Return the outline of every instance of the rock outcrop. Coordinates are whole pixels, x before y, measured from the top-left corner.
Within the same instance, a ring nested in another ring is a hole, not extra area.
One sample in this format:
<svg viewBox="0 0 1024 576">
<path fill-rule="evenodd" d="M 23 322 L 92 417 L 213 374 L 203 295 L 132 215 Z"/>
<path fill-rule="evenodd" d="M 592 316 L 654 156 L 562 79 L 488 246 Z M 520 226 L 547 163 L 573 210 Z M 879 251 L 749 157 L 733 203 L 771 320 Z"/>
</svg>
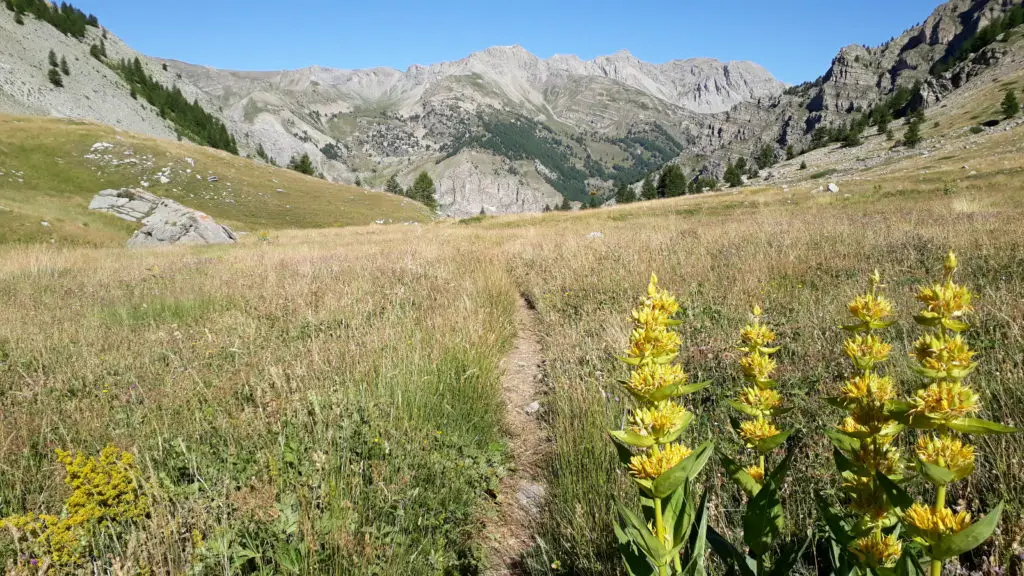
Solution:
<svg viewBox="0 0 1024 576">
<path fill-rule="evenodd" d="M 238 239 L 231 229 L 214 221 L 210 216 L 169 199 L 159 197 L 146 191 L 134 189 L 102 190 L 90 202 L 89 209 L 108 213 L 132 222 L 139 222 L 144 226 L 127 241 L 128 247 L 140 247 L 163 246 L 175 244 L 234 244 Z"/>
</svg>

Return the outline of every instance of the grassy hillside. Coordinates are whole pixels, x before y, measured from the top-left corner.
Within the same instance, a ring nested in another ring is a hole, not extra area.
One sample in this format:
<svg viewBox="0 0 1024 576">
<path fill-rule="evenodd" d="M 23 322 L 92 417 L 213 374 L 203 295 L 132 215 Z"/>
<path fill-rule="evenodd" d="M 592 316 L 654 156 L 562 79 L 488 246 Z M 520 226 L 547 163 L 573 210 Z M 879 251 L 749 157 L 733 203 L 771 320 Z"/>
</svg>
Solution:
<svg viewBox="0 0 1024 576">
<path fill-rule="evenodd" d="M 46 118 L 0 116 L 0 243 L 52 241 L 57 243 L 102 245 L 122 243 L 134 227 L 110 215 L 88 213 L 87 206 L 93 195 L 105 188 L 140 187 L 146 182 L 150 191 L 179 201 L 241 231 L 329 227 L 369 224 L 381 219 L 387 222 L 426 221 L 430 218 L 425 208 L 407 199 L 331 183 L 191 144 L 148 138 L 89 123 Z M 111 144 L 94 149 L 95 143 Z"/>
<path fill-rule="evenodd" d="M 740 386 L 734 343 L 751 304 L 759 302 L 780 337 L 778 381 L 795 408 L 786 423 L 800 428 L 799 479 L 786 485 L 782 500 L 796 527 L 810 524 L 815 494 L 835 498 L 837 481 L 824 431 L 842 416 L 825 402 L 847 374 L 841 346 L 845 304 L 877 267 L 898 310 L 891 370 L 903 395 L 920 385 L 905 355 L 918 333 L 912 322 L 915 287 L 936 277 L 948 248 L 961 255 L 960 279 L 978 294 L 969 339 L 982 361 L 972 380 L 985 406 L 980 416 L 1020 426 L 1024 405 L 1024 188 L 1024 130 L 950 134 L 919 152 L 841 178 L 841 194 L 816 193 L 820 179 L 582 212 L 476 219 L 419 226 L 276 231 L 269 242 L 244 242 L 237 246 L 142 252 L 110 247 L 0 246 L 0 467 L 0 517 L 29 512 L 59 514 L 70 494 L 53 449 L 77 449 L 93 455 L 109 443 L 135 455 L 146 515 L 109 526 L 84 546 L 97 565 L 157 573 L 474 574 L 486 565 L 487 517 L 493 513 L 498 482 L 510 465 L 503 443 L 499 364 L 512 342 L 518 296 L 535 306 L 544 361 L 543 418 L 553 445 L 545 470 L 547 498 L 526 570 L 533 574 L 620 574 L 611 525 L 614 498 L 631 496 L 605 431 L 620 425 L 626 402 L 617 382 L 625 367 L 615 359 L 627 341 L 630 309 L 652 270 L 685 302 L 684 361 L 694 380 L 711 380 L 712 388 L 690 399 L 698 419 L 686 436 L 692 444 L 713 437 L 728 451 L 739 447 L 728 428 L 726 399 Z M 976 475 L 950 490 L 949 501 L 981 513 L 1003 499 L 1008 507 L 997 539 L 963 561 L 973 570 L 987 558 L 1008 571 L 1019 570 L 1024 524 L 1023 434 L 980 440 Z M 252 214 L 233 212 L 244 200 L 202 180 L 179 193 L 226 222 L 287 225 L 290 213 L 278 204 L 261 217 L 263 176 L 288 191 L 308 182 L 309 198 L 341 188 L 184 146 L 204 178 L 209 169 L 248 194 Z M 65 163 L 90 188 L 103 179 L 82 158 L 94 141 L 114 142 L 119 134 L 101 130 L 51 154 L 61 160 L 22 165 L 26 183 Z M 735 537 L 740 499 L 713 462 L 701 478 L 711 491 L 712 524 Z M 89 196 L 64 183 L 58 194 L 38 184 L 31 194 L 15 194 L 3 175 L 3 204 L 22 198 L 18 210 L 36 219 L 56 198 L 85 203 Z M 29 121 L 13 120 L 3 131 L 4 161 L 28 145 L 10 133 Z M 89 221 L 88 234 L 102 228 L 70 208 L 56 208 L 68 227 Z M 0 538 L 0 564 L 20 553 L 5 535 Z M 809 551 L 798 573 L 812 574 L 817 558 Z M 106 227 L 90 242 L 105 243 L 115 230 Z M 130 140 L 137 153 L 153 142 Z M 320 217 L 311 201 L 302 213 Z"/>
</svg>

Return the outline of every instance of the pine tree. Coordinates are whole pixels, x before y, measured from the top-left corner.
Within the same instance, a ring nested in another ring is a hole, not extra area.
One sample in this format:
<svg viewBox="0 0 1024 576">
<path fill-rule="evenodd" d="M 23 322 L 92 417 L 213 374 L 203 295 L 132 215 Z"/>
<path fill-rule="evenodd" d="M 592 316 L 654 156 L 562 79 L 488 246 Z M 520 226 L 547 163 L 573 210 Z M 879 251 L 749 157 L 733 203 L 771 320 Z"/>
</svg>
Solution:
<svg viewBox="0 0 1024 576">
<path fill-rule="evenodd" d="M 724 174 L 724 181 L 731 187 L 737 187 L 742 186 L 743 182 L 742 177 L 742 172 L 739 166 L 731 161 L 730 160 Z"/>
<path fill-rule="evenodd" d="M 288 168 L 301 173 L 312 176 L 316 176 L 316 170 L 308 154 L 309 153 L 304 153 L 300 156 L 297 155 L 293 157 L 288 166 Z"/>
<path fill-rule="evenodd" d="M 796 155 L 794 147 L 792 144 L 788 144 L 786 148 L 786 156 L 787 160 L 790 160 L 796 157 Z"/>
<path fill-rule="evenodd" d="M 53 68 L 57 68 L 59 66 L 59 62 L 55 51 L 51 49 L 49 52 L 48 57 L 49 66 Z"/>
<path fill-rule="evenodd" d="M 68 76 L 70 75 L 70 70 L 66 58 L 62 56 L 60 60 L 60 70 L 63 75 Z"/>
<path fill-rule="evenodd" d="M 776 162 L 776 155 L 774 147 L 769 144 L 765 144 L 759 151 L 756 161 L 757 167 L 760 169 L 764 169 L 773 166 Z"/>
<path fill-rule="evenodd" d="M 922 140 L 921 132 L 920 132 L 922 121 L 916 118 L 910 122 L 904 136 L 904 143 L 907 148 L 915 148 Z"/>
<path fill-rule="evenodd" d="M 651 174 L 648 174 L 645 178 L 641 187 L 640 198 L 644 200 L 652 200 L 657 198 L 658 194 Z"/>
<path fill-rule="evenodd" d="M 437 205 L 435 184 L 427 172 L 422 171 L 417 177 L 408 192 L 409 197 L 422 203 L 432 209 L 436 209 Z"/>
<path fill-rule="evenodd" d="M 1001 105 L 1003 113 L 1006 118 L 1011 118 L 1017 115 L 1020 111 L 1020 104 L 1015 93 L 1012 89 L 1006 90 L 1004 98 Z"/>
<path fill-rule="evenodd" d="M 799 169 L 802 170 L 806 170 L 808 167 L 806 161 L 802 161 L 800 166 Z"/>
<path fill-rule="evenodd" d="M 616 189 L 614 198 L 615 198 L 617 204 L 626 204 L 636 201 L 636 194 L 631 190 L 625 182 L 619 184 Z"/>
<path fill-rule="evenodd" d="M 20 12 L 16 12 L 15 15 L 14 20 L 16 24 L 20 25 L 24 25 L 25 23 L 23 16 Z"/>
<path fill-rule="evenodd" d="M 406 195 L 404 190 L 398 181 L 396 175 L 391 175 L 387 181 L 385 185 L 385 191 L 392 194 L 399 195 Z"/>
<path fill-rule="evenodd" d="M 563 197 L 563 200 L 561 204 L 558 209 L 558 210 L 563 211 L 570 211 L 572 208 L 571 204 L 568 198 Z"/>
<path fill-rule="evenodd" d="M 48 78 L 52 85 L 56 87 L 63 87 L 63 80 L 60 71 L 56 68 L 50 68 L 48 74 Z"/>
<path fill-rule="evenodd" d="M 657 189 L 658 196 L 664 198 L 681 196 L 687 193 L 687 180 L 680 166 L 676 164 L 669 164 L 664 167 L 659 178 Z"/>
</svg>

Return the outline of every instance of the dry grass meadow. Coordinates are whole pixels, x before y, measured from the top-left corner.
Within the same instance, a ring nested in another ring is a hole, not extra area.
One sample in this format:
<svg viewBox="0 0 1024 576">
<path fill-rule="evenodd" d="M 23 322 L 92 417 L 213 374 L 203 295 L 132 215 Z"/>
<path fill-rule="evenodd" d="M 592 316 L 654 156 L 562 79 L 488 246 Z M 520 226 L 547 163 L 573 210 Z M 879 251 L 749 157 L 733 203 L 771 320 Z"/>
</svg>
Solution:
<svg viewBox="0 0 1024 576">
<path fill-rule="evenodd" d="M 473 574 L 486 569 L 491 496 L 510 469 L 499 386 L 501 360 L 512 346 L 520 296 L 534 306 L 544 365 L 543 421 L 553 443 L 544 471 L 548 497 L 525 568 L 532 574 L 619 574 L 611 526 L 613 499 L 630 495 L 606 432 L 620 424 L 625 400 L 616 383 L 625 370 L 614 358 L 627 342 L 628 311 L 653 270 L 685 304 L 684 355 L 689 372 L 713 386 L 691 399 L 699 417 L 689 437 L 739 448 L 728 429 L 726 400 L 739 385 L 733 344 L 751 303 L 760 303 L 781 338 L 778 381 L 797 409 L 787 417 L 801 429 L 802 446 L 783 500 L 795 526 L 810 524 L 814 495 L 834 496 L 837 481 L 823 430 L 839 421 L 840 412 L 824 403 L 846 374 L 839 327 L 848 301 L 875 267 L 882 272 L 901 319 L 890 335 L 901 353 L 916 338 L 914 287 L 937 276 L 946 250 L 956 249 L 962 264 L 959 278 L 979 294 L 970 340 L 983 360 L 973 380 L 985 403 L 983 418 L 1024 425 L 1024 132 L 992 134 L 983 145 L 950 157 L 922 156 L 842 182 L 843 194 L 813 194 L 818 182 L 651 202 L 611 209 L 416 225 L 272 232 L 265 242 L 251 237 L 236 247 L 133 251 L 117 247 L 67 247 L 30 243 L 0 247 L 0 517 L 32 511 L 59 514 L 67 492 L 53 449 L 76 449 L 94 454 L 109 442 L 136 455 L 150 510 L 147 518 L 91 535 L 89 564 L 136 572 L 187 574 Z M 982 512 L 1004 499 L 1009 507 L 998 537 L 979 553 L 1009 567 L 1024 538 L 1024 435 L 984 438 L 975 476 L 951 492 L 950 500 Z M 732 535 L 741 501 L 714 463 L 704 474 L 716 526 Z M 919 383 L 900 353 L 892 368 L 904 393 Z M 15 561 L 18 552 L 7 538 L 0 540 L 0 562 Z M 816 553 L 804 557 L 802 573 L 815 573 Z"/>
</svg>

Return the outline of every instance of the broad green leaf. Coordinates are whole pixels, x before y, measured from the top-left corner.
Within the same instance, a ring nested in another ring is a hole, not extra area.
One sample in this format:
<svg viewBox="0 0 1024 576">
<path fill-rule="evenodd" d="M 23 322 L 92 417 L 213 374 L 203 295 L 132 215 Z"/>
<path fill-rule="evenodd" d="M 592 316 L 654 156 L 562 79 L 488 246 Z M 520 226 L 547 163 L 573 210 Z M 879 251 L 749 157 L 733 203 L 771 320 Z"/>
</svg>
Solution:
<svg viewBox="0 0 1024 576">
<path fill-rule="evenodd" d="M 987 515 L 959 533 L 943 537 L 931 547 L 932 558 L 943 560 L 954 557 L 974 549 L 986 541 L 997 527 L 1003 510 L 1003 503 L 1001 503 Z"/>
<path fill-rule="evenodd" d="M 733 400 L 729 400 L 728 403 L 732 408 L 748 416 L 753 417 L 758 417 L 762 415 L 762 411 L 756 408 L 752 407 L 740 402 Z"/>
<path fill-rule="evenodd" d="M 738 573 L 741 576 L 757 576 L 754 570 L 749 567 L 747 563 L 748 558 L 729 541 L 711 527 L 707 528 L 707 540 L 713 553 L 729 568 L 729 574 L 734 574 Z"/>
<path fill-rule="evenodd" d="M 944 486 L 957 480 L 953 472 L 944 467 L 938 466 L 918 459 L 918 466 L 923 476 L 933 484 L 937 486 Z"/>
<path fill-rule="evenodd" d="M 766 473 L 768 480 L 774 482 L 777 486 L 781 486 L 786 476 L 788 475 L 791 464 L 795 455 L 798 442 L 791 442 L 787 448 L 786 454 L 782 461 L 777 464 L 774 469 Z"/>
<path fill-rule="evenodd" d="M 612 438 L 623 444 L 634 447 L 641 448 L 648 448 L 654 446 L 657 442 L 653 437 L 643 436 L 630 431 L 620 430 L 618 431 L 608 431 Z"/>
<path fill-rule="evenodd" d="M 890 478 L 878 471 L 875 476 L 876 480 L 883 489 L 893 506 L 902 510 L 908 510 L 914 503 L 913 498 L 898 484 Z"/>
<path fill-rule="evenodd" d="M 823 400 L 828 404 L 834 407 L 838 408 L 842 410 L 847 410 L 851 404 L 847 400 L 841 397 L 827 397 Z"/>
<path fill-rule="evenodd" d="M 940 323 L 946 328 L 955 332 L 962 332 L 968 330 L 970 326 L 967 323 L 950 318 L 943 318 Z"/>
<path fill-rule="evenodd" d="M 687 540 L 693 523 L 696 512 L 692 496 L 692 487 L 690 483 L 684 483 L 681 488 L 673 493 L 667 500 L 663 501 L 663 520 L 667 530 L 673 537 L 672 541 L 676 543 L 682 543 Z"/>
<path fill-rule="evenodd" d="M 767 482 L 748 503 L 747 508 L 742 519 L 744 541 L 755 557 L 764 555 L 769 551 L 774 540 L 784 527 L 784 517 L 777 486 L 772 482 Z"/>
<path fill-rule="evenodd" d="M 628 465 L 634 454 L 630 447 L 626 444 L 623 443 L 612 434 L 611 437 L 621 464 Z"/>
<path fill-rule="evenodd" d="M 842 517 L 835 513 L 825 500 L 818 498 L 818 507 L 825 522 L 833 541 L 837 543 L 843 550 L 855 539 L 846 525 Z"/>
<path fill-rule="evenodd" d="M 713 451 L 714 442 L 708 442 L 698 447 L 693 453 L 674 467 L 660 476 L 652 483 L 651 494 L 658 498 L 665 498 L 678 488 L 682 483 L 695 477 L 702 470 Z"/>
<path fill-rule="evenodd" d="M 794 567 L 804 552 L 811 540 L 811 534 L 810 533 L 801 545 L 798 541 L 789 541 L 782 547 L 773 563 L 768 576 L 790 576 Z"/>
<path fill-rule="evenodd" d="M 683 576 L 706 576 L 705 563 L 705 550 L 707 526 L 707 493 L 705 493 L 702 499 L 701 504 L 697 512 L 699 517 L 698 531 L 693 546 L 690 551 L 690 560 L 683 572 Z"/>
<path fill-rule="evenodd" d="M 664 545 L 650 529 L 644 521 L 633 512 L 620 504 L 617 508 L 625 526 L 623 531 L 645 555 L 657 565 L 658 559 L 664 558 L 668 552 Z"/>
<path fill-rule="evenodd" d="M 647 398 L 654 402 L 675 398 L 691 394 L 704 389 L 710 386 L 710 382 L 701 382 L 687 385 L 672 385 L 656 390 L 648 395 Z"/>
<path fill-rule="evenodd" d="M 628 576 L 653 576 L 657 573 L 655 567 L 639 552 L 638 548 L 620 527 L 616 524 L 614 527 L 616 537 L 618 541 L 618 549 Z"/>
<path fill-rule="evenodd" d="M 860 449 L 861 441 L 835 429 L 827 429 L 825 432 L 826 435 L 833 444 L 835 446 L 844 452 L 855 452 Z"/>
<path fill-rule="evenodd" d="M 728 476 L 749 496 L 753 496 L 760 490 L 761 486 L 744 468 L 744 467 L 723 453 L 719 453 L 719 457 Z"/>
<path fill-rule="evenodd" d="M 973 418 L 961 418 L 952 421 L 948 424 L 949 428 L 961 433 L 985 435 L 988 434 L 1003 434 L 1017 432 L 1016 428 L 994 422 Z"/>
<path fill-rule="evenodd" d="M 754 446 L 761 454 L 767 454 L 786 441 L 795 430 L 794 428 L 780 433 L 772 437 L 760 441 Z"/>
</svg>

